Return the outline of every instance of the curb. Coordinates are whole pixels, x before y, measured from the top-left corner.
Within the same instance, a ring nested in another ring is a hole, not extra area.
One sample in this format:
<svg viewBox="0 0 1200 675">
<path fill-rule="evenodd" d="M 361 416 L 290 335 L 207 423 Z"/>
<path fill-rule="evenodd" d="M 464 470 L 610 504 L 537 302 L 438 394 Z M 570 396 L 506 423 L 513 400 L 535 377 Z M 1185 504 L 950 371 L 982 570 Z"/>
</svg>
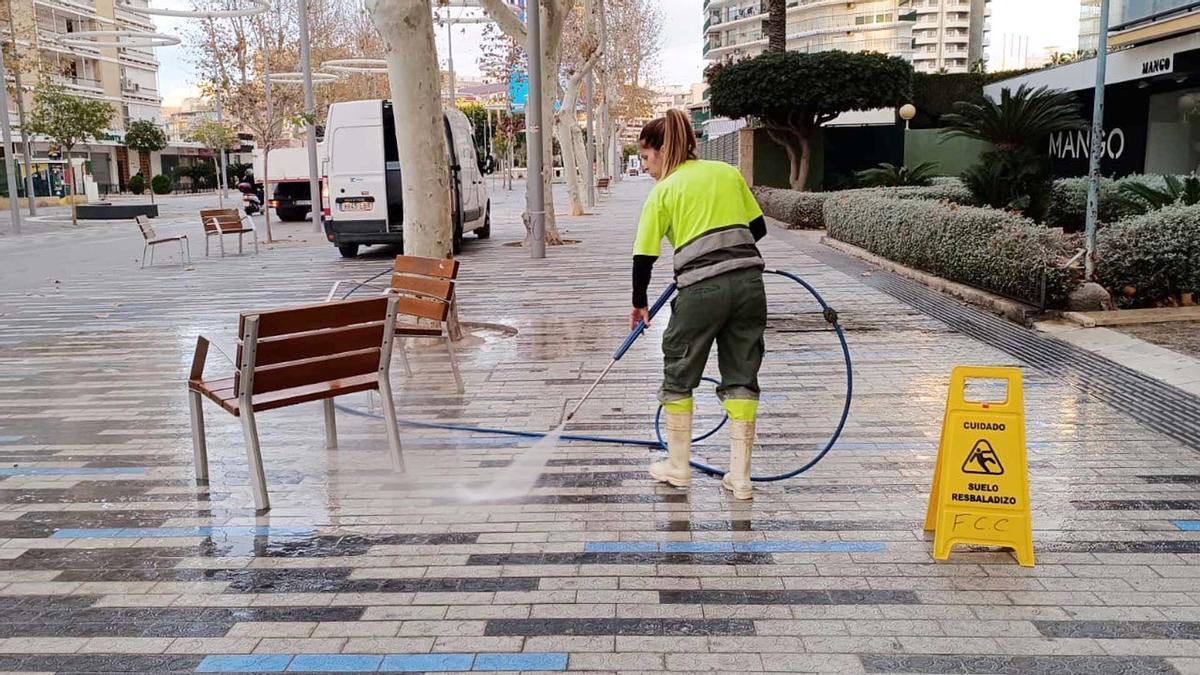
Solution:
<svg viewBox="0 0 1200 675">
<path fill-rule="evenodd" d="M 1035 307 L 999 296 L 977 288 L 949 280 L 902 265 L 857 247 L 824 235 L 820 239 L 821 243 L 835 250 L 863 260 L 884 270 L 917 282 L 932 289 L 988 310 L 1020 325 L 1028 325 L 1030 316 L 1039 313 Z"/>
</svg>

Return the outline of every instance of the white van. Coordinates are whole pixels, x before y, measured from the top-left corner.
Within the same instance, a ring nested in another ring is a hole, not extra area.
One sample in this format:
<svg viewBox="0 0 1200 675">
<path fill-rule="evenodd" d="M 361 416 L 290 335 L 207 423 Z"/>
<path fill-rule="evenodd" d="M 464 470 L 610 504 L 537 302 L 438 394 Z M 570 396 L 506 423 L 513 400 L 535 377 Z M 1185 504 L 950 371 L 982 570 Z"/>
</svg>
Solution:
<svg viewBox="0 0 1200 675">
<path fill-rule="evenodd" d="M 254 156 L 254 174 L 260 185 L 263 185 L 268 207 L 275 210 L 277 218 L 281 221 L 304 221 L 311 207 L 308 157 L 307 146 L 277 148 L 270 150 L 267 166 L 271 175 L 266 175 L 264 180 L 262 150 L 256 150 Z M 325 143 L 318 143 L 318 167 L 325 166 Z M 325 178 L 322 170 L 320 181 L 322 191 Z"/>
<path fill-rule="evenodd" d="M 392 104 L 384 99 L 334 103 L 330 105 L 325 131 L 325 143 L 327 155 L 325 213 L 324 225 L 327 237 L 345 257 L 356 257 L 360 245 L 383 244 L 403 244 L 403 210 L 400 167 L 396 145 Z M 444 114 L 451 177 L 455 253 L 460 252 L 463 232 L 474 232 L 481 240 L 490 236 L 490 204 L 469 121 L 460 110 L 447 108 Z"/>
</svg>

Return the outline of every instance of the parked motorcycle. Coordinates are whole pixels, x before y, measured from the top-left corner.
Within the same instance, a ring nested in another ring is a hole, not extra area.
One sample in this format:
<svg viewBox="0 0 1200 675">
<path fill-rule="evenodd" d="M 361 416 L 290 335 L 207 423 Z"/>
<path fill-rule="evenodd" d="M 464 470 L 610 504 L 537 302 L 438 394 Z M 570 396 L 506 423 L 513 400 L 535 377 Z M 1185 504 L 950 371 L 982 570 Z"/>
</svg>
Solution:
<svg viewBox="0 0 1200 675">
<path fill-rule="evenodd" d="M 237 185 L 238 189 L 242 194 L 242 202 L 244 211 L 249 217 L 262 212 L 263 206 L 263 198 L 262 189 L 256 185 L 251 181 L 244 180 Z"/>
</svg>

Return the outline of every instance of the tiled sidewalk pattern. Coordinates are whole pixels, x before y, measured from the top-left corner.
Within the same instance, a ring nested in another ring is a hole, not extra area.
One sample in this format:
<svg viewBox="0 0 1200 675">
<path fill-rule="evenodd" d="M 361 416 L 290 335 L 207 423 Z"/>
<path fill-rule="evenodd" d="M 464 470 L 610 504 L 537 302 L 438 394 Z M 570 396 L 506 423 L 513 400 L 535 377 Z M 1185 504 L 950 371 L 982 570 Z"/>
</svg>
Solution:
<svg viewBox="0 0 1200 675">
<path fill-rule="evenodd" d="M 758 486 L 753 504 L 729 501 L 714 480 L 697 477 L 689 493 L 656 486 L 645 475 L 645 448 L 589 442 L 562 443 L 530 496 L 496 505 L 461 500 L 531 443 L 526 439 L 407 428 L 403 437 L 410 474 L 391 473 L 379 420 L 339 413 L 340 450 L 326 451 L 316 404 L 263 414 L 259 421 L 273 510 L 255 517 L 237 420 L 208 408 L 211 486 L 194 485 L 183 379 L 197 333 L 231 353 L 237 310 L 319 300 L 335 278 L 363 278 L 389 264 L 385 254 L 345 262 L 326 246 L 282 248 L 259 256 L 204 261 L 190 274 L 166 267 L 101 274 L 72 294 L 0 293 L 0 672 L 473 672 L 570 670 L 591 672 L 1200 673 L 1200 471 L 1196 447 L 1143 425 L 1067 367 L 1033 366 L 981 340 L 991 320 L 963 307 L 957 331 L 880 286 L 891 278 L 839 260 L 810 239 L 776 234 L 762 244 L 769 263 L 810 280 L 840 312 L 855 360 L 856 402 L 843 440 L 822 464 L 795 480 Z M 441 348 L 410 345 L 416 376 L 395 375 L 400 417 L 515 429 L 548 430 L 605 365 L 625 333 L 630 232 L 648 183 L 626 182 L 590 216 L 567 221 L 569 236 L 584 243 L 551 250 L 545 262 L 502 244 L 519 238 L 518 197 L 497 206 L 496 235 L 490 242 L 468 241 L 459 296 L 463 321 L 514 327 L 516 335 L 476 325 L 460 351 L 468 393 L 454 394 Z M 921 526 L 950 370 L 957 364 L 1024 365 L 1037 568 L 1019 568 L 1004 551 L 958 550 L 947 563 L 932 562 Z M 787 281 L 773 279 L 758 470 L 780 472 L 808 460 L 828 435 L 844 389 L 840 352 L 816 306 Z M 664 316 L 619 365 L 569 430 L 577 433 L 649 439 Z M 725 464 L 723 433 L 695 449 L 703 460 Z M 717 405 L 705 394 L 697 427 L 714 425 Z M 361 412 L 379 406 L 363 394 L 343 401 Z M 664 283 L 669 260 L 662 260 L 654 287 Z M 213 352 L 209 368 L 230 368 Z"/>
</svg>

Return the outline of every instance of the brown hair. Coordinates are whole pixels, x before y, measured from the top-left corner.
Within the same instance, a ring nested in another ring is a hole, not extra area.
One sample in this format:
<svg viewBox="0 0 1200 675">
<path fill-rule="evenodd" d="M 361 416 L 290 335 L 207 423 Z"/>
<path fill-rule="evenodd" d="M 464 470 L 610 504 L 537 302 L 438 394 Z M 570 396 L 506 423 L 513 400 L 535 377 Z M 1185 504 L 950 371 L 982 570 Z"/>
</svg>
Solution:
<svg viewBox="0 0 1200 675">
<path fill-rule="evenodd" d="M 662 177 L 666 177 L 685 161 L 696 159 L 696 138 L 689 117 L 679 109 L 669 109 L 663 118 L 657 118 L 647 123 L 641 131 L 638 143 L 663 153 L 663 166 Z"/>
</svg>

